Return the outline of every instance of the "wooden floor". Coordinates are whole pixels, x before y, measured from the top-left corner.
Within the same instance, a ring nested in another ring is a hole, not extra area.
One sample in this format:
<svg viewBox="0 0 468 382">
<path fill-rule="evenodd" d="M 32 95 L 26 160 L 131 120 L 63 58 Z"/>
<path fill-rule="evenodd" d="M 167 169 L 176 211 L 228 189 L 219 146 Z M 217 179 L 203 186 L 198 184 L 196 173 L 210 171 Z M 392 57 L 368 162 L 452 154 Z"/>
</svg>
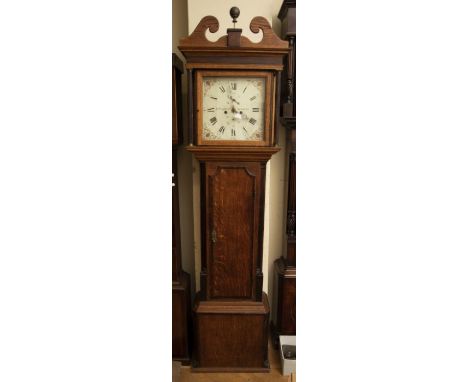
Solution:
<svg viewBox="0 0 468 382">
<path fill-rule="evenodd" d="M 269 357 L 271 370 L 270 373 L 192 373 L 189 366 L 181 366 L 179 373 L 179 379 L 173 379 L 179 382 L 261 382 L 265 381 L 274 382 L 286 382 L 291 381 L 291 377 L 281 375 L 281 362 L 278 350 L 275 350 L 269 343 Z"/>
</svg>

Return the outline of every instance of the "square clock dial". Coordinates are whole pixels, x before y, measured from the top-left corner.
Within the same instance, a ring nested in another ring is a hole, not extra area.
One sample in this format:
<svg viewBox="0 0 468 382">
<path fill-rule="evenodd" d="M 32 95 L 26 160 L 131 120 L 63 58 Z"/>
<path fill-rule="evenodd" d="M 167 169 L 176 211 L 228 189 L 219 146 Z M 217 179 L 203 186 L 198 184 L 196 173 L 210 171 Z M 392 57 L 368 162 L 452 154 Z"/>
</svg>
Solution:
<svg viewBox="0 0 468 382">
<path fill-rule="evenodd" d="M 269 100 L 267 96 L 270 86 L 270 78 L 266 75 L 261 75 L 253 73 L 249 75 L 222 75 L 204 74 L 199 81 L 201 88 L 201 104 L 199 108 L 199 134 L 202 143 L 215 144 L 224 142 L 226 143 L 239 144 L 243 143 L 257 145 L 264 143 L 269 135 L 266 128 L 269 119 L 267 115 L 269 111 Z"/>
</svg>

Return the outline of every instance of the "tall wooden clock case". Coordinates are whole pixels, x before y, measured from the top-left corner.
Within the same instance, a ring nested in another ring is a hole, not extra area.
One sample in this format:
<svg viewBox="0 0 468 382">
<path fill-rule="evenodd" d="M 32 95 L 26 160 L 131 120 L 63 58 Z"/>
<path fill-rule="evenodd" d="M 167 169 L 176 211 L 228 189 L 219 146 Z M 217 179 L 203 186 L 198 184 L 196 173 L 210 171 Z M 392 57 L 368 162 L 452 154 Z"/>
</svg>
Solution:
<svg viewBox="0 0 468 382">
<path fill-rule="evenodd" d="M 240 11 L 234 6 L 230 12 L 234 27 L 227 29 L 227 35 L 212 43 L 206 37 L 207 30 L 213 33 L 219 29 L 218 20 L 212 16 L 204 17 L 190 36 L 181 40 L 179 48 L 185 57 L 188 77 L 189 109 L 189 149 L 200 162 L 201 226 L 201 258 L 200 291 L 195 297 L 194 316 L 194 353 L 192 363 L 194 371 L 243 371 L 268 372 L 268 326 L 270 310 L 267 295 L 262 291 L 263 281 L 262 266 L 266 163 L 277 150 L 278 114 L 283 60 L 289 50 L 287 42 L 276 37 L 265 17 L 254 17 L 249 26 L 253 33 L 263 32 L 263 38 L 258 44 L 241 35 L 242 29 L 235 28 Z"/>
<path fill-rule="evenodd" d="M 183 72 L 183 63 L 173 52 L 172 57 L 172 171 L 173 175 L 172 190 L 172 356 L 174 360 L 178 360 L 185 364 L 190 364 L 190 340 L 191 312 L 190 275 L 182 270 L 181 242 L 180 235 L 179 191 L 177 164 L 177 153 L 178 145 L 182 143 L 182 121 L 181 76 Z"/>
<path fill-rule="evenodd" d="M 287 130 L 288 161 L 287 208 L 287 214 L 285 231 L 287 244 L 285 255 L 276 260 L 274 266 L 274 307 L 272 324 L 274 344 L 278 345 L 278 335 L 296 335 L 296 199 L 296 93 L 295 89 L 296 81 L 295 67 L 296 57 L 296 0 L 284 0 L 278 15 L 282 26 L 281 37 L 288 41 L 291 51 L 285 59 L 285 69 L 281 105 L 281 123 Z"/>
</svg>

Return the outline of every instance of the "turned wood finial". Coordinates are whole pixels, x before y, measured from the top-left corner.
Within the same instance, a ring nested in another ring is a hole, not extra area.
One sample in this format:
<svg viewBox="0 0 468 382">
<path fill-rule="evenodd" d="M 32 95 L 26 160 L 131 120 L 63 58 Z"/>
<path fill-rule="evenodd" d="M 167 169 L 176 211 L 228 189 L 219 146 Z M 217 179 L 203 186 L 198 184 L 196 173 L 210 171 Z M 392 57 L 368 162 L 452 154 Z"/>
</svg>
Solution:
<svg viewBox="0 0 468 382">
<path fill-rule="evenodd" d="M 235 6 L 230 9 L 230 16 L 231 16 L 233 20 L 234 27 L 235 29 L 235 25 L 237 22 L 237 18 L 239 17 L 240 13 L 240 9 L 237 7 Z"/>
<path fill-rule="evenodd" d="M 241 39 L 242 29 L 239 29 L 235 27 L 235 25 L 240 14 L 240 9 L 237 7 L 232 7 L 230 10 L 230 16 L 231 16 L 233 20 L 234 28 L 228 28 L 227 31 L 227 46 L 230 47 L 235 47 L 237 48 L 241 46 Z"/>
</svg>

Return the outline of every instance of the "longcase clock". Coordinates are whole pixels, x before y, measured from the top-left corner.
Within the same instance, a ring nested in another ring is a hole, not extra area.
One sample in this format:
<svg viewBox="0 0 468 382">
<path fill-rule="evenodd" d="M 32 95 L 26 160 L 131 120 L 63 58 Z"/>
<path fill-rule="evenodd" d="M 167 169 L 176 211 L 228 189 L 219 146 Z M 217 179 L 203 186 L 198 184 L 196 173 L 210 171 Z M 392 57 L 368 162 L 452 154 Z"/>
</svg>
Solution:
<svg viewBox="0 0 468 382">
<path fill-rule="evenodd" d="M 282 37 L 288 41 L 291 51 L 285 59 L 285 72 L 281 106 L 281 124 L 287 128 L 288 159 L 287 210 L 287 215 L 285 231 L 287 244 L 285 255 L 276 260 L 274 266 L 274 305 L 272 325 L 274 343 L 277 347 L 279 335 L 296 335 L 296 200 L 296 103 L 295 80 L 296 24 L 296 0 L 284 0 L 278 16 L 282 24 Z"/>
<path fill-rule="evenodd" d="M 263 291 L 263 275 L 262 270 L 266 164 L 273 154 L 279 151 L 277 144 L 279 99 L 283 59 L 288 53 L 288 43 L 275 35 L 266 19 L 256 16 L 249 25 L 253 33 L 263 32 L 263 39 L 257 44 L 242 36 L 242 29 L 229 28 L 226 35 L 211 43 L 205 36 L 208 30 L 213 33 L 219 29 L 218 20 L 212 16 L 205 16 L 191 35 L 181 40 L 179 48 L 187 60 L 189 119 L 189 149 L 200 162 L 201 252 L 200 290 L 195 297 L 194 316 L 194 353 L 192 363 L 194 371 L 243 371 L 268 372 L 268 330 L 270 309 L 267 295 Z M 240 13 L 239 8 L 233 7 L 230 12 L 234 26 Z"/>
<path fill-rule="evenodd" d="M 180 223 L 179 206 L 179 192 L 177 164 L 177 154 L 178 144 L 182 143 L 182 123 L 181 76 L 183 72 L 183 63 L 173 52 L 172 59 L 172 151 L 172 170 L 173 178 L 172 185 L 172 356 L 174 360 L 178 360 L 185 364 L 190 362 L 190 338 L 191 314 L 190 275 L 183 271 L 181 261 Z"/>
</svg>

